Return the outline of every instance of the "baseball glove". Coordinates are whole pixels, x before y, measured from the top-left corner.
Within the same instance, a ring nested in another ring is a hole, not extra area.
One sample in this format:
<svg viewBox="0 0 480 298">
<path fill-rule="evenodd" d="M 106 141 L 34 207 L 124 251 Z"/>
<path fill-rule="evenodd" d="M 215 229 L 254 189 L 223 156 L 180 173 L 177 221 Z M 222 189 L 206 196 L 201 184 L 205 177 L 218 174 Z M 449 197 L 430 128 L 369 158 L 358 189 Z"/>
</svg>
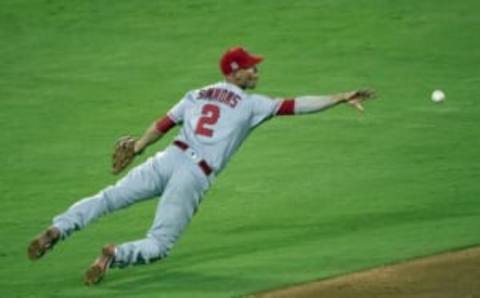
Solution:
<svg viewBox="0 0 480 298">
<path fill-rule="evenodd" d="M 117 140 L 115 145 L 113 154 L 112 159 L 112 173 L 116 175 L 126 168 L 133 160 L 137 154 L 135 152 L 135 143 L 137 139 L 131 136 L 123 136 Z"/>
</svg>

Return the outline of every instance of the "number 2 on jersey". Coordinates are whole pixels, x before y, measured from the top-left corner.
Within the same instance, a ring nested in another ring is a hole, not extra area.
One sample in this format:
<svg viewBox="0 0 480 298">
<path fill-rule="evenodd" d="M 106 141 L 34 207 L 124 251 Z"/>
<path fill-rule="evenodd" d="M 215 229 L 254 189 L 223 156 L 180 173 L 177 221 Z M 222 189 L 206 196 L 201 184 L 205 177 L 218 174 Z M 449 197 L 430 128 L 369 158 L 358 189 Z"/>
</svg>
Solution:
<svg viewBox="0 0 480 298">
<path fill-rule="evenodd" d="M 214 132 L 212 128 L 207 126 L 211 126 L 215 124 L 216 124 L 220 116 L 220 109 L 218 106 L 211 104 L 207 104 L 203 106 L 202 111 L 202 115 L 199 120 L 196 127 L 195 132 L 200 135 L 208 137 L 212 137 Z"/>
</svg>

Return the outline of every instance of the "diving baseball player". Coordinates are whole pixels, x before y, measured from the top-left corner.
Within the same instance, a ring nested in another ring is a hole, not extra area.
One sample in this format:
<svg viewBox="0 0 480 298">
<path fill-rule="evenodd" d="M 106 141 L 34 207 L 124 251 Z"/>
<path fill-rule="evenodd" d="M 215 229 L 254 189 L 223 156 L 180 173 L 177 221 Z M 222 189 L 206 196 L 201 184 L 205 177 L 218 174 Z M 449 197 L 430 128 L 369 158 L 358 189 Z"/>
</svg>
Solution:
<svg viewBox="0 0 480 298">
<path fill-rule="evenodd" d="M 84 281 L 88 285 L 95 284 L 103 278 L 109 268 L 151 263 L 166 257 L 191 220 L 204 196 L 218 174 L 222 171 L 231 157 L 254 129 L 271 118 L 284 115 L 297 115 L 322 111 L 342 103 L 350 104 L 359 110 L 363 110 L 362 103 L 374 94 L 368 90 L 360 90 L 328 96 L 300 96 L 288 99 L 275 99 L 263 95 L 246 93 L 246 90 L 255 88 L 258 78 L 257 66 L 264 58 L 253 54 L 240 47 L 234 47 L 225 52 L 220 61 L 220 67 L 224 77 L 223 81 L 187 92 L 183 98 L 163 117 L 152 124 L 141 138 L 125 137 L 119 140 L 116 146 L 113 158 L 113 173 L 120 173 L 139 154 L 148 146 L 157 141 L 176 125 L 182 125 L 181 130 L 171 145 L 132 170 L 114 185 L 107 187 L 93 196 L 80 200 L 63 213 L 55 217 L 51 226 L 32 240 L 28 247 L 28 255 L 31 260 L 37 260 L 61 240 L 65 239 L 75 231 L 81 230 L 97 218 L 151 197 L 160 197 L 153 223 L 144 238 L 116 245 L 110 244 L 103 247 L 100 255 L 87 270 Z"/>
</svg>

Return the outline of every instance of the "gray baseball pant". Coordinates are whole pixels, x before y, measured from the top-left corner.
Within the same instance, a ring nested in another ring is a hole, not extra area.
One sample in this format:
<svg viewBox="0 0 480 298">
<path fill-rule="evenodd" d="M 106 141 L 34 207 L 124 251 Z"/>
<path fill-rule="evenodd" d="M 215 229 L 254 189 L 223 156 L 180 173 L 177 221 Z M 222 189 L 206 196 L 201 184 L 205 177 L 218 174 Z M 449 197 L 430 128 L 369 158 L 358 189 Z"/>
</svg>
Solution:
<svg viewBox="0 0 480 298">
<path fill-rule="evenodd" d="M 170 145 L 165 151 L 160 152 L 132 170 L 114 185 L 106 188 L 95 195 L 81 200 L 74 204 L 64 213 L 57 216 L 53 219 L 53 225 L 61 231 L 63 240 L 74 231 L 82 229 L 97 218 L 141 201 L 155 197 L 161 196 L 157 208 L 153 224 L 143 239 L 125 243 L 117 246 L 112 267 L 122 267 L 137 264 L 146 264 L 166 257 L 174 244 L 187 226 L 197 209 L 213 178 L 205 175 L 193 159 L 179 149 Z"/>
</svg>

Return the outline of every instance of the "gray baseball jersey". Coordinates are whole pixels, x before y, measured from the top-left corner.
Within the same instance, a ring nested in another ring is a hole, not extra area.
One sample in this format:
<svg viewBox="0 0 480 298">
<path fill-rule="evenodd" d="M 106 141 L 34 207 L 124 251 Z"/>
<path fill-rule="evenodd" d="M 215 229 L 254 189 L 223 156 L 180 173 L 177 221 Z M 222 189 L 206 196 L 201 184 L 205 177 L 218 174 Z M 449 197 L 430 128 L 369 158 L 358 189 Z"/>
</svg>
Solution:
<svg viewBox="0 0 480 298">
<path fill-rule="evenodd" d="M 282 101 L 256 94 L 248 94 L 235 85 L 225 82 L 220 82 L 209 86 L 188 92 L 167 114 L 176 124 L 183 123 L 180 134 L 176 139 L 185 142 L 195 151 L 206 160 L 216 173 L 220 172 L 254 127 L 276 114 L 281 106 Z"/>
</svg>

